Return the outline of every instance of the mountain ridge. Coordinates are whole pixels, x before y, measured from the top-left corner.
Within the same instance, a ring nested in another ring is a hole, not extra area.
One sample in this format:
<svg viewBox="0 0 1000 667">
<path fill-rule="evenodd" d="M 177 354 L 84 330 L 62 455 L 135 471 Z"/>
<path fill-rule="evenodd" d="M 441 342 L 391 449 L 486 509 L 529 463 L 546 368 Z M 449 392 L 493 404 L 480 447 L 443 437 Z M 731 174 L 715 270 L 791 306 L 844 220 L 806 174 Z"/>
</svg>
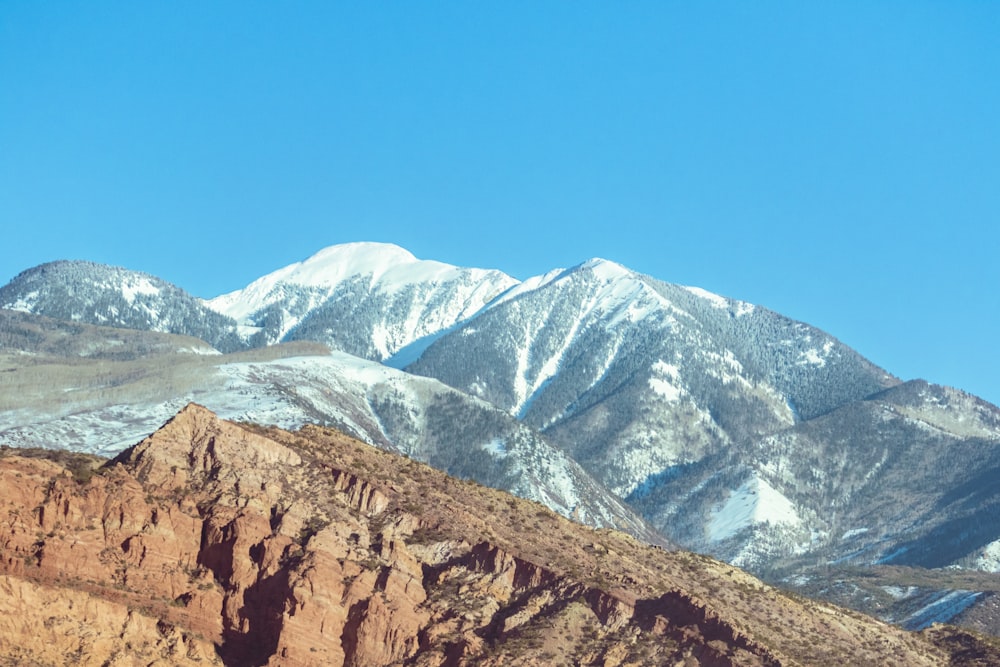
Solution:
<svg viewBox="0 0 1000 667">
<path fill-rule="evenodd" d="M 990 470 L 1000 442 L 1000 409 L 952 390 L 895 378 L 829 334 L 769 310 L 692 287 L 667 283 L 597 258 L 519 282 L 503 274 L 419 260 L 397 246 L 356 244 L 329 248 L 253 282 L 261 287 L 244 305 L 255 321 L 220 319 L 245 349 L 279 338 L 329 346 L 334 352 L 402 368 L 413 388 L 421 376 L 451 388 L 455 403 L 441 414 L 458 423 L 478 424 L 485 404 L 505 414 L 508 435 L 522 428 L 569 460 L 676 543 L 720 557 L 770 577 L 809 577 L 824 563 L 870 566 L 879 563 L 1000 569 L 1000 526 L 984 519 L 1000 501 L 1000 491 L 985 477 L 966 474 L 981 465 Z M 218 364 L 227 374 L 215 396 L 229 416 L 268 421 L 295 405 L 295 427 L 311 421 L 340 426 L 394 451 L 434 452 L 457 464 L 441 437 L 432 447 L 418 435 L 429 405 L 402 401 L 391 381 L 350 381 L 324 351 L 311 351 L 299 361 L 256 365 Z M 77 419 L 6 413 L 0 433 L 31 439 L 46 433 L 97 433 Z M 499 462 L 516 450 L 502 438 L 477 438 L 466 428 L 461 437 L 474 447 L 454 450 Z M 134 421 L 139 404 L 115 417 L 116 404 L 106 403 L 86 420 Z M 23 283 L 0 288 L 0 307 L 13 302 L 30 311 Z M 530 485 L 552 486 L 563 468 L 551 467 Z M 448 276 L 443 282 L 410 280 L 417 275 Z M 298 271 L 308 285 L 282 281 Z M 19 373 L 29 371 L 14 355 L 10 364 Z M 188 387 L 172 399 L 196 398 Z M 233 307 L 242 290 L 225 295 Z M 89 299 L 64 291 L 67 301 Z M 949 475 L 927 474 L 944 465 Z M 53 428 L 38 430 L 39 419 Z"/>
<path fill-rule="evenodd" d="M 447 476 L 415 462 L 371 448 L 329 429 L 311 426 L 298 433 L 232 424 L 197 405 L 188 405 L 148 438 L 100 468 L 77 464 L 74 474 L 57 461 L 0 454 L 0 532 L 9 549 L 0 563 L 0 587 L 17 592 L 0 601 L 5 610 L 20 614 L 0 627 L 0 645 L 21 659 L 131 665 L 140 663 L 253 665 L 498 664 L 691 665 L 897 664 L 901 665 L 970 664 L 1000 656 L 996 646 L 969 633 L 938 627 L 934 633 L 913 634 L 853 612 L 784 594 L 727 565 L 702 556 L 653 548 L 616 531 L 594 531 L 554 515 L 536 504 Z M 71 606 L 97 611 L 86 633 L 63 633 L 80 615 Z M 17 605 L 25 597 L 39 601 L 36 606 Z"/>
</svg>

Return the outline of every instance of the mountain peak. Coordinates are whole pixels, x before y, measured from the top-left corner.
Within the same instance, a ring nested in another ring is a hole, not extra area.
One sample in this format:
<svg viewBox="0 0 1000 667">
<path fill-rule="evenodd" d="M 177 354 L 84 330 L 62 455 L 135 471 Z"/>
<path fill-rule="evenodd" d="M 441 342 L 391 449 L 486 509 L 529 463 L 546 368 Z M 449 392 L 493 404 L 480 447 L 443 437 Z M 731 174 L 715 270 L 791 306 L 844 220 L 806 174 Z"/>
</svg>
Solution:
<svg viewBox="0 0 1000 667">
<path fill-rule="evenodd" d="M 464 269 L 438 261 L 418 259 L 406 249 L 394 244 L 371 242 L 354 242 L 330 246 L 319 251 L 305 260 L 292 264 L 266 275 L 250 284 L 247 288 L 210 300 L 209 305 L 219 310 L 227 310 L 226 305 L 238 297 L 256 294 L 265 294 L 281 283 L 320 288 L 328 288 L 355 277 L 368 277 L 373 285 L 378 284 L 384 289 L 391 291 L 400 286 L 414 283 L 447 280 L 462 272 L 487 272 L 474 269 Z"/>
<path fill-rule="evenodd" d="M 574 271 L 583 270 L 587 270 L 593 272 L 595 276 L 608 280 L 613 280 L 625 277 L 632 277 L 635 273 L 623 265 L 616 262 L 598 257 L 593 257 L 575 267 Z"/>
<path fill-rule="evenodd" d="M 206 301 L 207 307 L 237 320 L 246 338 L 273 344 L 293 332 L 300 338 L 319 336 L 324 343 L 366 358 L 385 359 L 416 340 L 439 333 L 468 318 L 518 281 L 499 271 L 457 267 L 446 263 L 419 259 L 407 250 L 392 244 L 362 242 L 330 246 L 304 260 L 265 275 L 244 288 Z M 331 324 L 355 317 L 365 312 L 370 339 L 359 337 L 357 329 L 340 336 Z M 387 319 L 373 315 L 387 310 L 394 314 Z"/>
<path fill-rule="evenodd" d="M 402 247 L 392 244 L 368 242 L 356 242 L 329 246 L 319 251 L 303 261 L 289 265 L 262 278 L 254 284 L 265 282 L 270 285 L 282 282 L 313 287 L 328 287 L 354 276 L 372 276 L 373 282 L 395 267 L 425 263 Z M 434 265 L 447 266 L 438 263 L 433 261 Z"/>
<path fill-rule="evenodd" d="M 323 249 L 296 265 L 298 270 L 294 272 L 297 282 L 304 284 L 329 284 L 332 278 L 336 282 L 335 276 L 343 276 L 349 271 L 357 275 L 367 275 L 380 276 L 392 267 L 422 262 L 409 251 L 395 244 L 370 242 L 353 242 L 330 246 Z"/>
</svg>

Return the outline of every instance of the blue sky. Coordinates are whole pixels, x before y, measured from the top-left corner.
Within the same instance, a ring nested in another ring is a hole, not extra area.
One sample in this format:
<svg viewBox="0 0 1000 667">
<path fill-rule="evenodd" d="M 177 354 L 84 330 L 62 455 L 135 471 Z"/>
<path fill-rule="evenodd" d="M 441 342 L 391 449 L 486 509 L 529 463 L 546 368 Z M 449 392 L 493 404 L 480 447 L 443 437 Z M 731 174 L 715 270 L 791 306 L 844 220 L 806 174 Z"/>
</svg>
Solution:
<svg viewBox="0 0 1000 667">
<path fill-rule="evenodd" d="M 993 2 L 623 2 L 378 3 L 316 2 L 39 2 L 7 0 L 0 7 L 0 284 L 38 263 L 63 258 L 87 259 L 151 272 L 205 298 L 232 290 L 332 243 L 361 240 L 395 242 L 422 258 L 499 269 L 522 278 L 600 255 L 670 282 L 691 284 L 763 305 L 826 330 L 897 375 L 954 385 L 1000 403 L 1000 355 L 996 350 L 1000 305 L 1000 4 Z"/>
</svg>

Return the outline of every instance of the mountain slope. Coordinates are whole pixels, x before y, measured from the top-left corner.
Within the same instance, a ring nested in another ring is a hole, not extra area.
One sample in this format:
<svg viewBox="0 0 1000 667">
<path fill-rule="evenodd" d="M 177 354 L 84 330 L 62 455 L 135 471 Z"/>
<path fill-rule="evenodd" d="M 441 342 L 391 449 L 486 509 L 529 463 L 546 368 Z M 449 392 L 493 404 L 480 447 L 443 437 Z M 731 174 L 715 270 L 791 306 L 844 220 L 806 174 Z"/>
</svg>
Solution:
<svg viewBox="0 0 1000 667">
<path fill-rule="evenodd" d="M 828 335 L 761 308 L 650 279 L 611 262 L 592 260 L 499 302 L 472 321 L 438 339 L 406 370 L 432 377 L 498 405 L 549 435 L 592 473 L 623 497 L 668 469 L 756 439 L 896 384 L 895 379 Z"/>
<path fill-rule="evenodd" d="M 707 558 L 645 546 L 618 532 L 588 530 L 523 500 L 453 479 L 411 461 L 375 450 L 327 429 L 312 427 L 298 434 L 244 429 L 191 405 L 152 436 L 93 474 L 74 477 L 55 462 L 11 456 L 0 459 L 0 531 L 8 556 L 0 562 L 8 583 L 31 589 L 41 604 L 23 611 L 47 629 L 39 612 L 54 595 L 80 594 L 84 607 L 124 600 L 138 608 L 129 621 L 135 646 L 170 633 L 190 646 L 170 659 L 176 664 L 206 662 L 192 638 L 198 634 L 214 644 L 224 665 L 529 664 L 639 665 L 670 664 L 765 665 L 871 664 L 902 665 L 967 664 L 1000 656 L 988 642 L 945 629 L 925 637 L 828 605 L 789 597 L 735 569 Z M 0 646 L 17 645 L 26 660 L 58 651 L 87 659 L 85 642 L 106 642 L 122 629 L 98 616 L 87 634 L 46 642 L 47 630 L 28 636 L 18 624 L 0 625 Z M 15 598 L 3 597 L 5 611 Z"/>
<path fill-rule="evenodd" d="M 201 339 L 186 336 L 108 327 L 96 327 L 69 320 L 56 319 L 13 310 L 0 309 L 0 355 L 11 355 L 25 357 L 56 357 L 64 359 L 75 358 L 94 360 L 123 361 L 167 355 L 218 355 L 220 352 Z"/>
<path fill-rule="evenodd" d="M 914 380 L 807 423 L 760 445 L 762 465 L 785 480 L 808 479 L 807 469 L 828 471 L 824 478 L 811 484 L 783 485 L 796 502 L 819 508 L 834 498 L 840 510 L 829 520 L 830 548 L 838 559 L 934 567 L 966 563 L 1000 533 L 996 510 L 1000 505 L 1000 487 L 996 482 L 1000 464 L 1000 409 L 959 391 Z"/>
<path fill-rule="evenodd" d="M 176 348 L 185 349 L 191 339 L 73 324 L 75 346 L 67 346 L 60 323 L 35 316 L 11 313 L 16 319 L 35 323 L 32 349 L 54 350 L 55 354 L 0 354 L 0 442 L 7 445 L 60 447 L 112 456 L 143 438 L 190 400 L 197 400 L 229 418 L 294 428 L 310 423 L 332 425 L 377 446 L 424 461 L 457 476 L 472 479 L 543 503 L 559 512 L 595 526 L 614 526 L 660 544 L 663 540 L 565 454 L 550 445 L 540 434 L 484 401 L 469 397 L 432 379 L 417 377 L 342 353 L 331 354 L 316 344 L 295 343 L 232 355 L 203 356 L 186 353 L 152 356 L 138 354 L 152 338 L 164 345 L 174 339 Z M 111 341 L 119 356 L 109 360 L 98 342 Z M 76 353 L 82 346 L 94 355 L 83 359 Z"/>
<path fill-rule="evenodd" d="M 629 503 L 677 542 L 761 572 L 782 573 L 818 562 L 864 564 L 897 564 L 936 568 L 954 565 L 973 566 L 1000 533 L 996 515 L 1000 492 L 996 483 L 1000 454 L 1000 409 L 962 392 L 914 380 L 783 430 L 743 447 L 669 472 L 629 496 Z"/>
<path fill-rule="evenodd" d="M 46 316 L 60 320 L 131 329 L 180 334 L 200 338 L 222 352 L 230 352 L 246 347 L 237 334 L 235 321 L 207 308 L 199 301 L 181 289 L 154 276 L 131 270 L 82 261 L 61 261 L 46 264 L 24 271 L 0 289 L 0 308 Z"/>
</svg>

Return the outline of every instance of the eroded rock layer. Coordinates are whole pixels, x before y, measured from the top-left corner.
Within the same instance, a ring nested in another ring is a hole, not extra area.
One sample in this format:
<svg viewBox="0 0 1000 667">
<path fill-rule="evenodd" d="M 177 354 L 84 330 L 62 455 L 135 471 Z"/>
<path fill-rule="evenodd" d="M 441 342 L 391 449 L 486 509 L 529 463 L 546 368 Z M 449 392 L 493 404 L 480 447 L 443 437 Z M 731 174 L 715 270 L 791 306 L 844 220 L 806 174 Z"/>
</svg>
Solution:
<svg viewBox="0 0 1000 667">
<path fill-rule="evenodd" d="M 952 655 L 928 640 L 855 613 L 785 595 L 734 568 L 708 558 L 646 546 L 619 532 L 589 530 L 532 503 L 468 482 L 452 479 L 423 465 L 373 449 L 332 430 L 308 427 L 295 434 L 228 423 L 192 404 L 152 436 L 96 471 L 13 454 L 0 460 L 0 650 L 11 664 L 63 664 L 393 665 L 532 664 L 639 665 L 944 664 Z"/>
</svg>

